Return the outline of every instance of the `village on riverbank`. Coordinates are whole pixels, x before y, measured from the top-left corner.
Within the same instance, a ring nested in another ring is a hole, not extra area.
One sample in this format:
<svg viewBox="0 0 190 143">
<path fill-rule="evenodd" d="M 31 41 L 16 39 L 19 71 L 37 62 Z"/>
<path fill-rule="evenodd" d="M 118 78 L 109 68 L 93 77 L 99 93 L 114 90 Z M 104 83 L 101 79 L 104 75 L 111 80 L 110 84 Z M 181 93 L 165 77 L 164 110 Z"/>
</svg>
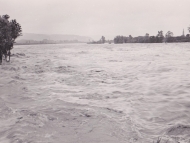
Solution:
<svg viewBox="0 0 190 143">
<path fill-rule="evenodd" d="M 155 36 L 151 36 L 147 33 L 146 32 L 145 36 L 141 36 L 133 37 L 130 35 L 127 37 L 128 36 L 123 36 L 119 35 L 117 36 L 112 40 L 106 40 L 104 36 L 103 35 L 99 41 L 96 41 L 88 42 L 88 44 L 102 44 L 107 43 L 111 44 L 112 43 L 116 44 L 131 43 L 164 43 L 181 42 L 190 42 L 190 34 L 186 34 L 186 36 L 183 29 L 182 35 L 178 36 L 174 36 L 173 32 L 169 31 L 165 34 L 165 36 L 164 37 L 163 31 L 158 31 L 157 35 Z M 190 27 L 188 27 L 188 31 L 190 32 Z"/>
</svg>

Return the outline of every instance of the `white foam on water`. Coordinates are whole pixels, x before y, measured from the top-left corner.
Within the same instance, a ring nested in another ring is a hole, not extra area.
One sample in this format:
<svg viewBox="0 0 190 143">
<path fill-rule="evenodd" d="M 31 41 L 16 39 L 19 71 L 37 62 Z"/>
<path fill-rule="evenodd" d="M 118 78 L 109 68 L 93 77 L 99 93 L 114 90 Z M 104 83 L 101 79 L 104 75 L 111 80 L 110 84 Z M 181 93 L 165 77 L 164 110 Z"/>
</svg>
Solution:
<svg viewBox="0 0 190 143">
<path fill-rule="evenodd" d="M 161 43 L 159 44 L 133 44 L 113 45 L 115 44 L 103 45 L 75 44 L 61 45 L 51 45 L 15 46 L 14 52 L 25 53 L 25 55 L 17 54 L 18 56 L 13 59 L 12 66 L 17 70 L 11 70 L 10 65 L 3 64 L 0 69 L 5 73 L 17 72 L 19 75 L 15 81 L 25 78 L 27 85 L 27 90 L 31 90 L 30 97 L 36 100 L 52 101 L 58 99 L 75 104 L 79 104 L 91 107 L 98 107 L 116 111 L 125 115 L 126 117 L 131 119 L 131 126 L 138 134 L 142 138 L 152 139 L 159 136 L 163 136 L 167 138 L 178 137 L 188 140 L 190 136 L 189 128 L 190 122 L 190 93 L 190 43 L 177 43 L 167 44 Z M 5 79 L 1 76 L 0 80 Z"/>
</svg>

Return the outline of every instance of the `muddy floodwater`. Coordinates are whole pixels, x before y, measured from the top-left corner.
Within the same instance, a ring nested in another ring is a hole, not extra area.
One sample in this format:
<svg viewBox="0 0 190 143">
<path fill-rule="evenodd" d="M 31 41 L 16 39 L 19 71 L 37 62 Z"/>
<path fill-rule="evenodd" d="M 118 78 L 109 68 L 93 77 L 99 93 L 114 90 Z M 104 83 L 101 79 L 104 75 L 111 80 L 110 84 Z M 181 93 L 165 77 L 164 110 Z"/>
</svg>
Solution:
<svg viewBox="0 0 190 143">
<path fill-rule="evenodd" d="M 3 143 L 131 143 L 147 143 L 151 143 L 161 137 L 163 142 L 189 142 L 190 136 L 190 43 L 175 43 L 169 44 L 162 43 L 158 44 L 102 44 L 98 45 L 80 44 L 46 45 L 18 45 L 14 47 L 10 63 L 3 62 L 0 66 L 0 142 Z"/>
</svg>

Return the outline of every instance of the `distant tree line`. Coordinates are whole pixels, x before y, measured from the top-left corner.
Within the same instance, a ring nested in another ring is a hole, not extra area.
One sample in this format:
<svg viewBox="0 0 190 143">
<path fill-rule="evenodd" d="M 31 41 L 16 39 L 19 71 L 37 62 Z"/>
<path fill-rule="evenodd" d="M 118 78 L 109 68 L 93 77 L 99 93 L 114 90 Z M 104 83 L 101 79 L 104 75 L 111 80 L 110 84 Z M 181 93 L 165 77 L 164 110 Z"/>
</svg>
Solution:
<svg viewBox="0 0 190 143">
<path fill-rule="evenodd" d="M 88 42 L 88 44 L 104 44 L 106 41 L 105 37 L 103 35 L 100 40 L 96 41 Z"/>
<path fill-rule="evenodd" d="M 9 20 L 10 16 L 8 15 L 2 15 L 4 16 L 0 16 L 0 65 L 2 62 L 3 55 L 4 55 L 7 61 L 8 61 L 10 61 L 10 51 L 13 47 L 13 43 L 14 44 L 17 37 L 22 35 L 22 29 L 20 25 L 15 19 L 13 20 Z M 8 60 L 7 59 L 8 56 L 9 58 L 9 60 Z"/>
<path fill-rule="evenodd" d="M 165 36 L 163 35 L 163 31 L 158 31 L 158 34 L 155 36 L 149 36 L 148 32 L 147 34 L 146 32 L 145 36 L 132 37 L 130 34 L 128 37 L 124 36 L 116 36 L 113 41 L 114 41 L 115 44 L 128 43 L 154 43 L 171 42 L 190 42 L 190 34 L 179 36 L 174 37 L 173 34 L 174 36 L 173 32 L 169 31 L 165 34 Z M 190 27 L 188 27 L 189 33 L 190 31 Z"/>
</svg>

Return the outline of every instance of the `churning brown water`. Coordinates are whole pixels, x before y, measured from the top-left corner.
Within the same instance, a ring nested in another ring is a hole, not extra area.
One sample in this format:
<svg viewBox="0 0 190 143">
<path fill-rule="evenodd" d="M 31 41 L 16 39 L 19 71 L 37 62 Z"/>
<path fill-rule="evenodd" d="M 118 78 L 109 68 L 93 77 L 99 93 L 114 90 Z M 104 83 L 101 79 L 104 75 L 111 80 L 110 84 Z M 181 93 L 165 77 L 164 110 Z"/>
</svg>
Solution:
<svg viewBox="0 0 190 143">
<path fill-rule="evenodd" d="M 27 142 L 76 143 L 95 143 L 100 142 L 104 143 L 127 142 L 154 142 L 158 137 L 162 137 L 162 142 L 168 141 L 169 142 L 188 142 L 190 138 L 190 43 L 180 43 L 166 44 L 162 43 L 160 44 L 130 44 L 116 45 L 112 44 L 96 45 L 81 44 L 49 45 L 15 46 L 12 52 L 13 55 L 10 63 L 3 62 L 0 68 L 0 142 L 4 143 L 15 142 L 23 143 Z"/>
</svg>

